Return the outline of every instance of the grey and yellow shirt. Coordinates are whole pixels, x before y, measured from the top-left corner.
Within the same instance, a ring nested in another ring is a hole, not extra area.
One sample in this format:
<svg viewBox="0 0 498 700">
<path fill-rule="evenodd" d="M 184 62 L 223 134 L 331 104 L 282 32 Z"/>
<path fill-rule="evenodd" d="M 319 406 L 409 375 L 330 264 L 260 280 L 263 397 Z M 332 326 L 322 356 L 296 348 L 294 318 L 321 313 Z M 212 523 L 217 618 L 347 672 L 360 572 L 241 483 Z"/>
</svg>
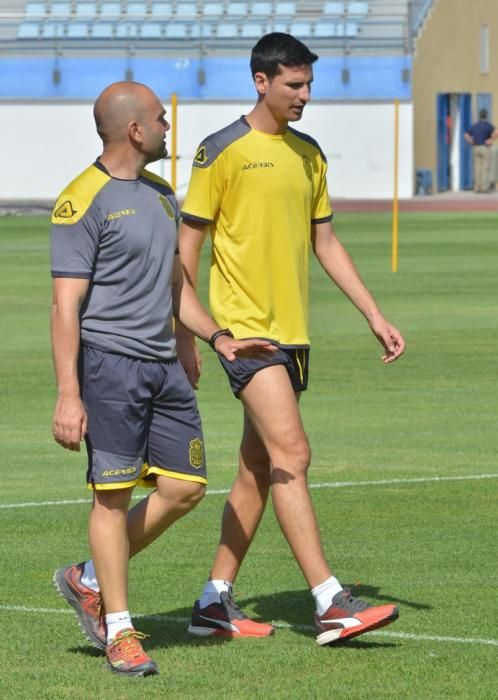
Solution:
<svg viewBox="0 0 498 700">
<path fill-rule="evenodd" d="M 57 200 L 52 216 L 51 247 L 51 276 L 90 279 L 89 291 L 81 309 L 81 338 L 83 344 L 103 350 L 143 359 L 168 359 L 176 355 L 172 315 L 172 272 L 177 243 L 178 206 L 173 191 L 166 181 L 145 170 L 137 180 L 122 180 L 111 177 L 102 164 L 98 160 L 67 186 Z"/>
</svg>

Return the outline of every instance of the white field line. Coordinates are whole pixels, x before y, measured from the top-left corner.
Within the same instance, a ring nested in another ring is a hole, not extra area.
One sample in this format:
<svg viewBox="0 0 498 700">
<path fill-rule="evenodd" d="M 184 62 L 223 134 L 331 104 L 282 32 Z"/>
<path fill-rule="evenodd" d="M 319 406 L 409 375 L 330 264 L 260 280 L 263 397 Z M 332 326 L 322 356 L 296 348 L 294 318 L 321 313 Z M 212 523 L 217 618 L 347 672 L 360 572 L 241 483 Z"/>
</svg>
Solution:
<svg viewBox="0 0 498 700">
<path fill-rule="evenodd" d="M 498 640 L 434 635 L 429 635 L 390 631 L 384 631 L 376 630 L 368 633 L 369 635 L 397 639 L 412 641 L 425 641 L 443 643 L 494 646 L 498 647 Z M 37 614 L 61 614 L 74 615 L 73 611 L 69 609 L 33 608 L 22 606 L 0 604 L 0 611 Z M 155 614 L 133 614 L 134 618 L 161 620 L 165 622 L 188 624 L 191 618 L 178 617 Z M 277 629 L 307 631 L 313 631 L 314 627 L 307 625 L 291 625 L 286 623 L 272 622 Z"/>
<path fill-rule="evenodd" d="M 354 481 L 345 481 L 314 483 L 309 484 L 310 489 L 332 489 L 368 486 L 407 485 L 421 483 L 430 483 L 464 481 L 472 481 L 490 479 L 498 479 L 498 473 L 485 473 L 474 475 L 439 476 L 427 477 L 399 478 L 376 480 Z M 46 501 L 23 502 L 6 504 L 0 504 L 0 510 L 34 507 L 57 506 L 85 504 L 92 503 L 91 499 L 79 498 L 81 499 L 70 499 Z M 220 495 L 225 495 L 229 493 L 231 489 L 222 489 L 212 490 L 208 489 L 207 496 Z M 142 494 L 133 496 L 136 500 L 143 498 L 143 491 Z"/>
</svg>

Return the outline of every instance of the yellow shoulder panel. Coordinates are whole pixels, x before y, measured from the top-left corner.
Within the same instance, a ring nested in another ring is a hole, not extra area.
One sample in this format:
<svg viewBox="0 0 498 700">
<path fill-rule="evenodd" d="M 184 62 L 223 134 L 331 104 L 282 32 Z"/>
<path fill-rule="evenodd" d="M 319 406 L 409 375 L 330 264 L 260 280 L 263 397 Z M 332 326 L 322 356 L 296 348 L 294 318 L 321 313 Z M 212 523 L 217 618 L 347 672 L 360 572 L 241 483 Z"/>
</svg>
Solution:
<svg viewBox="0 0 498 700">
<path fill-rule="evenodd" d="M 51 220 L 53 224 L 58 224 L 67 225 L 76 223 L 87 211 L 95 197 L 105 184 L 111 179 L 110 176 L 100 170 L 93 165 L 91 165 L 65 188 L 58 198 L 53 211 Z"/>
<path fill-rule="evenodd" d="M 152 181 L 153 182 L 163 185 L 171 190 L 172 190 L 172 188 L 170 184 L 163 178 L 155 174 L 150 171 L 144 169 L 141 173 L 143 177 Z"/>
</svg>

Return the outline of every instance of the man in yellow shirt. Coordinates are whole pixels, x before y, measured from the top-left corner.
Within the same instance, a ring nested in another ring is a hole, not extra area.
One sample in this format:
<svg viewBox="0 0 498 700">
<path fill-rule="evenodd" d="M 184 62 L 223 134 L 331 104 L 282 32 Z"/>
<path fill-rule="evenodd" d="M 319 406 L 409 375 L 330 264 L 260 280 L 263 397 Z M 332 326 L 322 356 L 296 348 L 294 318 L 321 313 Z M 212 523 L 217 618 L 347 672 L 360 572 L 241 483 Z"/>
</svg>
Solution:
<svg viewBox="0 0 498 700">
<path fill-rule="evenodd" d="M 238 474 L 224 509 L 221 538 L 209 579 L 199 600 L 195 602 L 189 632 L 201 636 L 268 636 L 274 627 L 250 620 L 232 600 L 232 586 L 261 519 L 270 491 L 278 521 L 316 601 L 317 642 L 323 646 L 389 624 L 399 616 L 395 605 L 372 606 L 352 596 L 331 573 L 325 558 L 306 478 L 311 452 L 298 409 L 299 393 L 307 388 L 309 347 L 308 326 L 308 258 L 310 246 L 329 276 L 360 310 L 384 349 L 384 363 L 391 363 L 404 352 L 402 334 L 386 320 L 360 278 L 350 258 L 334 234 L 326 178 L 327 162 L 316 141 L 288 126 L 299 120 L 309 99 L 313 77 L 312 64 L 319 58 L 293 36 L 276 32 L 262 37 L 251 52 L 251 69 L 259 99 L 251 112 L 203 141 L 195 156 L 190 184 L 182 210 L 183 221 L 180 237 L 182 263 L 194 284 L 197 278 L 199 254 L 209 229 L 213 247 L 210 284 L 210 302 L 213 316 L 226 333 L 237 337 L 268 339 L 279 348 L 272 356 L 244 358 L 229 364 L 220 357 L 235 395 L 241 399 L 245 413 Z M 192 336 L 180 329 L 177 334 L 179 348 L 191 382 L 196 384 L 200 372 Z"/>
</svg>

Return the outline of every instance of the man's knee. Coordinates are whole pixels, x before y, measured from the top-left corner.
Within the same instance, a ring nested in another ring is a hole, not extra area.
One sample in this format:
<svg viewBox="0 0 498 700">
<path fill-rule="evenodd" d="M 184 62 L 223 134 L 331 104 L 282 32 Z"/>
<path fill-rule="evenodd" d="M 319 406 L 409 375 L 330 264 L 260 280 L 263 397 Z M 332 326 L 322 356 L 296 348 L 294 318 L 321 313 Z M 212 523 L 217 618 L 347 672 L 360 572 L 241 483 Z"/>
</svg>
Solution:
<svg viewBox="0 0 498 700">
<path fill-rule="evenodd" d="M 202 483 L 164 477 L 157 478 L 157 495 L 162 498 L 168 506 L 168 509 L 179 510 L 187 512 L 200 503 L 204 496 L 206 491 L 206 486 Z"/>
<path fill-rule="evenodd" d="M 277 448 L 272 456 L 273 471 L 277 468 L 288 470 L 297 476 L 305 476 L 310 465 L 311 459 L 311 449 L 307 438 L 304 434 L 300 436 L 296 436 L 281 447 Z"/>
</svg>

